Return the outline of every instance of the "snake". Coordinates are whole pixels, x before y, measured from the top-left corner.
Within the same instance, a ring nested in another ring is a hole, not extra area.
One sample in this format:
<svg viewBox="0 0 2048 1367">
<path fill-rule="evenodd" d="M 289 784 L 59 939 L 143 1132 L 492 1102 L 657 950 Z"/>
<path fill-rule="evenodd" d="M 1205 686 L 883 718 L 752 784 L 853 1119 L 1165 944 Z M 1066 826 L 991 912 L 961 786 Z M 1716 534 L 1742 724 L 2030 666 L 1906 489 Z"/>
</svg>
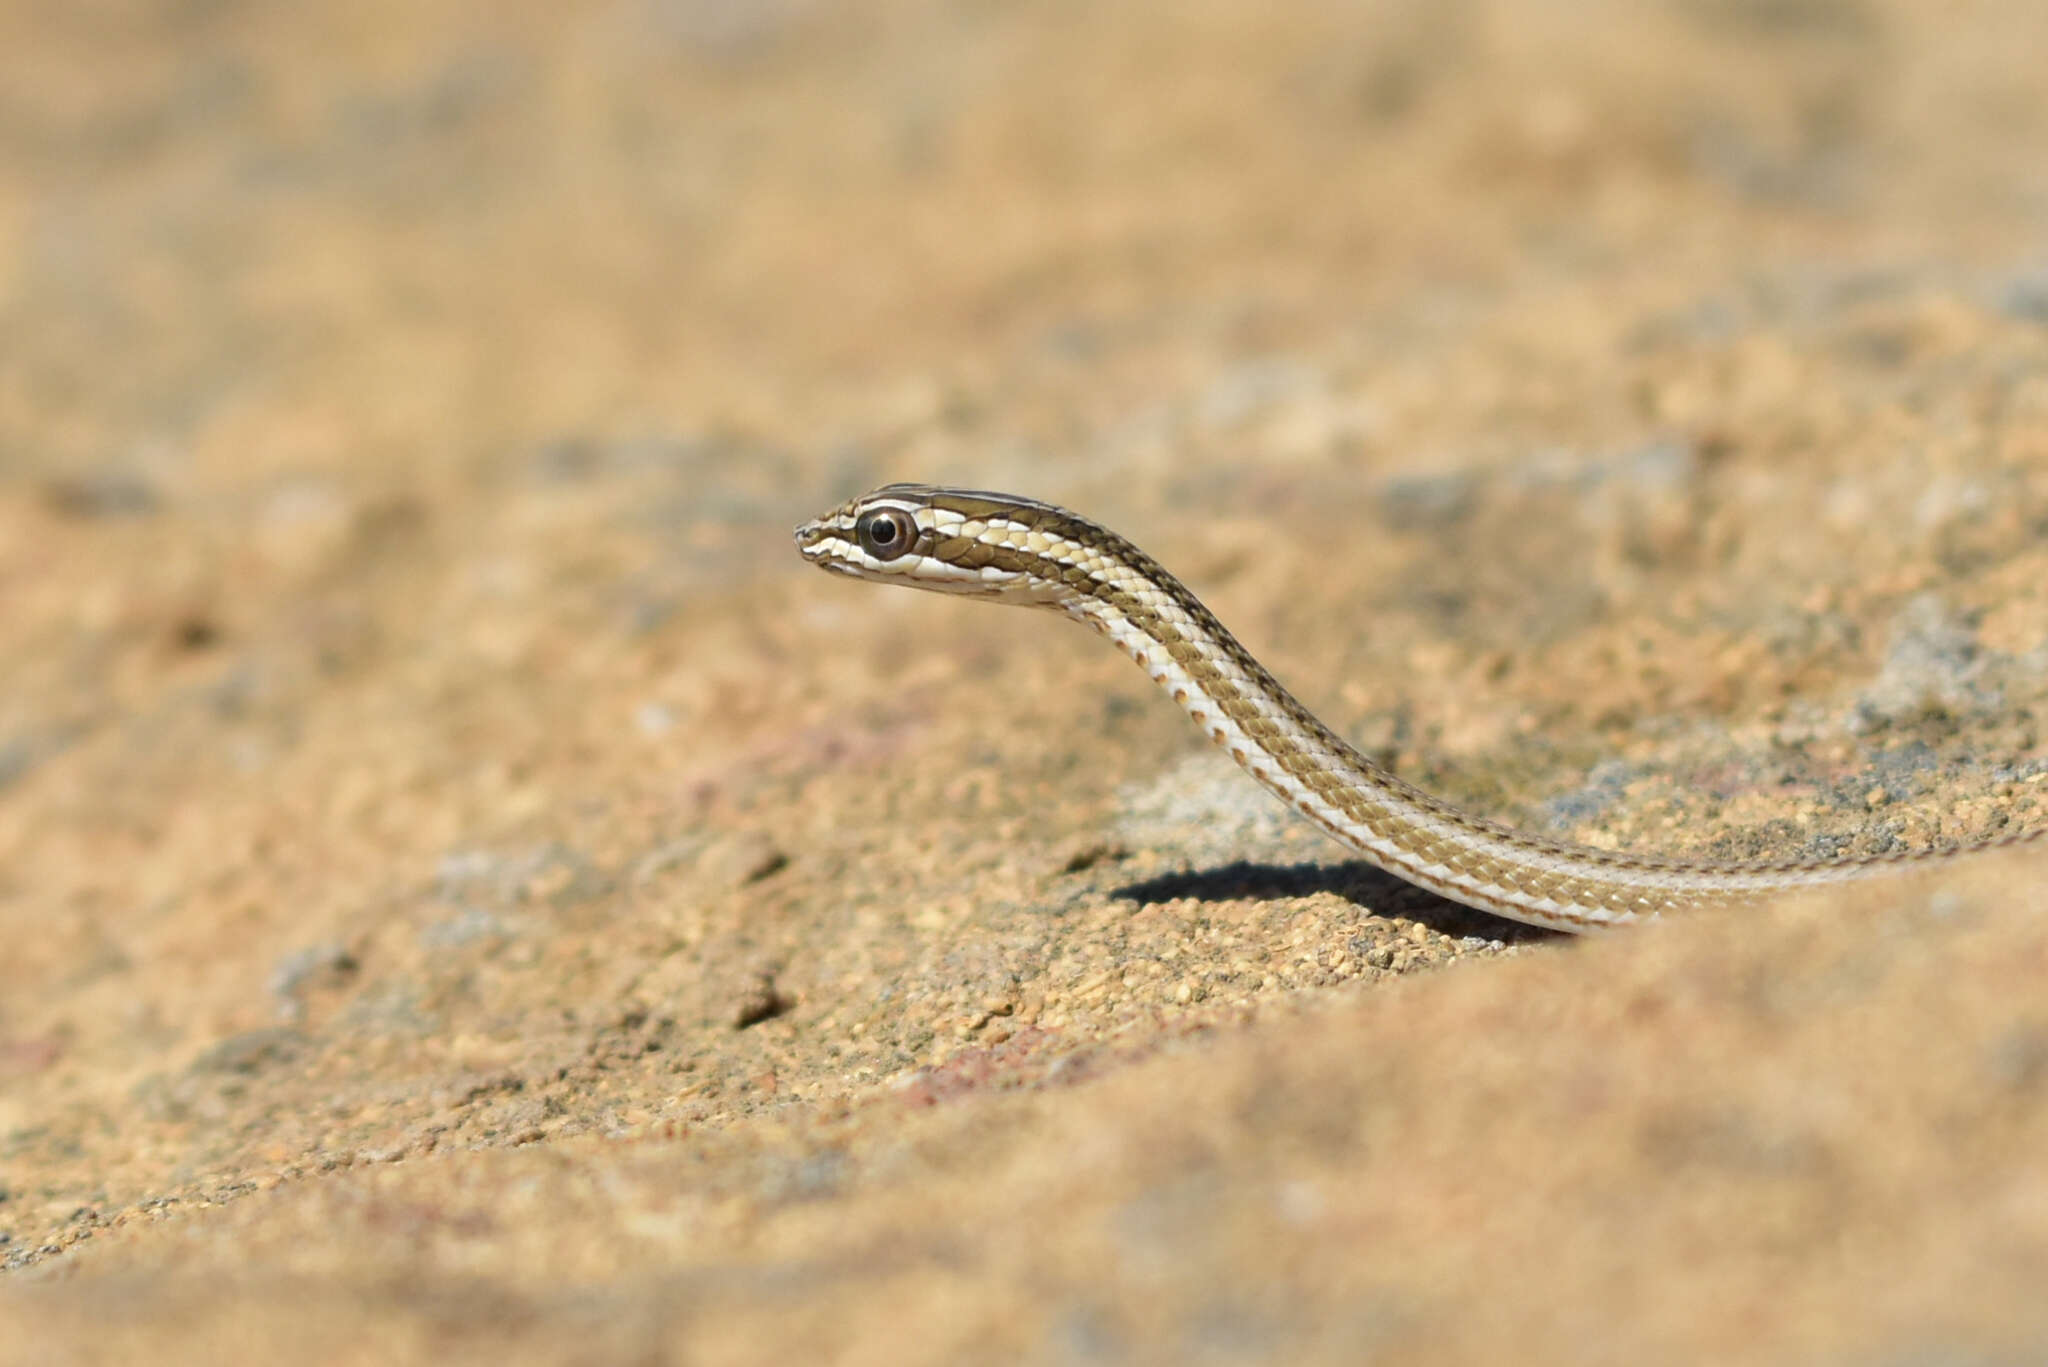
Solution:
<svg viewBox="0 0 2048 1367">
<path fill-rule="evenodd" d="M 1057 505 L 1007 493 L 894 482 L 796 527 L 795 543 L 803 558 L 822 569 L 858 579 L 1056 611 L 1082 622 L 1120 647 L 1257 783 L 1373 866 L 1457 903 L 1555 931 L 1588 932 L 1695 910 L 1751 904 L 1800 888 L 1852 880 L 2048 838 L 2048 827 L 2022 829 L 1972 843 L 1833 857 L 1714 861 L 1618 851 L 1546 838 L 1476 815 L 1409 783 L 1352 746 L 1288 692 L 1184 584 L 1133 543 L 1091 519 Z"/>
</svg>

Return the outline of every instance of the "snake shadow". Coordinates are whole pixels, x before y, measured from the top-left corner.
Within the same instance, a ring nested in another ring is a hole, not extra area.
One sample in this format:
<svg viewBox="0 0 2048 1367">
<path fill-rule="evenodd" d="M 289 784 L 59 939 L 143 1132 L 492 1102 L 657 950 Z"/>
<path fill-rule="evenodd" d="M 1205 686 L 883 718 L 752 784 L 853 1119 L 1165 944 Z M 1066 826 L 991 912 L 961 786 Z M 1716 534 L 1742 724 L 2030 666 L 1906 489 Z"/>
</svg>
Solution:
<svg viewBox="0 0 2048 1367">
<path fill-rule="evenodd" d="M 1569 939 L 1568 935 L 1468 908 L 1363 862 L 1272 864 L 1238 861 L 1214 868 L 1166 874 L 1109 889 L 1111 896 L 1147 905 L 1180 899 L 1210 902 L 1293 899 L 1327 891 L 1343 898 L 1368 915 L 1407 918 L 1445 935 L 1497 940 L 1507 944 L 1534 944 Z"/>
</svg>

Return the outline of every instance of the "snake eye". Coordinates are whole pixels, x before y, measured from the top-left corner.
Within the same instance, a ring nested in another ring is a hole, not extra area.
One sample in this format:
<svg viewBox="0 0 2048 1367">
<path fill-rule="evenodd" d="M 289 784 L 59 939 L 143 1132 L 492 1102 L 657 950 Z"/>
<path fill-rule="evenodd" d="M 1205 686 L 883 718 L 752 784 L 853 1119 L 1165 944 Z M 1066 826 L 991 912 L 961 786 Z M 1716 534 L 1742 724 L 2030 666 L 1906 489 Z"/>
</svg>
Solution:
<svg viewBox="0 0 2048 1367">
<path fill-rule="evenodd" d="M 856 530 L 863 549 L 877 560 L 891 561 L 905 554 L 916 540 L 916 526 L 910 514 L 898 509 L 886 509 L 867 514 L 859 520 Z"/>
</svg>

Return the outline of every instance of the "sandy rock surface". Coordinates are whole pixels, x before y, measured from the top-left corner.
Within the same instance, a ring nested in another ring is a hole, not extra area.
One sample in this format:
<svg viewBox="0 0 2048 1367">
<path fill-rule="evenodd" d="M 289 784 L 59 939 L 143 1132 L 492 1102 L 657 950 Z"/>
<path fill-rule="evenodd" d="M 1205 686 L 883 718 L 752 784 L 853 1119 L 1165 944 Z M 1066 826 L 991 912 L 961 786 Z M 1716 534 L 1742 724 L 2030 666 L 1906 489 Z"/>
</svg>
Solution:
<svg viewBox="0 0 2048 1367">
<path fill-rule="evenodd" d="M 1088 509 L 1174 566 L 1330 722 L 1417 783 L 1534 832 L 1601 845 L 1723 857 L 1880 853 L 2048 824 L 2048 84 L 2048 12 L 2026 1 L 1678 0 L 1650 5 L 758 3 L 0 6 L 0 1362 L 1489 1361 L 2027 1362 L 2048 1346 L 2048 855 L 2014 855 L 1584 942 L 1451 907 L 1363 867 L 1252 788 L 1112 651 L 1057 619 L 825 579 L 796 560 L 790 526 L 867 486 L 903 477 L 1021 490 Z"/>
</svg>

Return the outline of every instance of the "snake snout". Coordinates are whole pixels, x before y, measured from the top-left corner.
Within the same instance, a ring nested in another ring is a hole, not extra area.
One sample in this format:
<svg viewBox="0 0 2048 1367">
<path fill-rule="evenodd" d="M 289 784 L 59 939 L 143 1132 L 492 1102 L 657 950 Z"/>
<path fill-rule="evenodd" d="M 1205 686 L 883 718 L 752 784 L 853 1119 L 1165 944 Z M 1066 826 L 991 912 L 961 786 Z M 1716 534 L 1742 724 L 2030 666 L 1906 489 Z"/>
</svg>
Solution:
<svg viewBox="0 0 2048 1367">
<path fill-rule="evenodd" d="M 793 535 L 795 545 L 799 552 L 807 558 L 815 558 L 822 546 L 824 540 L 825 524 L 820 520 L 811 520 L 796 526 Z"/>
</svg>

